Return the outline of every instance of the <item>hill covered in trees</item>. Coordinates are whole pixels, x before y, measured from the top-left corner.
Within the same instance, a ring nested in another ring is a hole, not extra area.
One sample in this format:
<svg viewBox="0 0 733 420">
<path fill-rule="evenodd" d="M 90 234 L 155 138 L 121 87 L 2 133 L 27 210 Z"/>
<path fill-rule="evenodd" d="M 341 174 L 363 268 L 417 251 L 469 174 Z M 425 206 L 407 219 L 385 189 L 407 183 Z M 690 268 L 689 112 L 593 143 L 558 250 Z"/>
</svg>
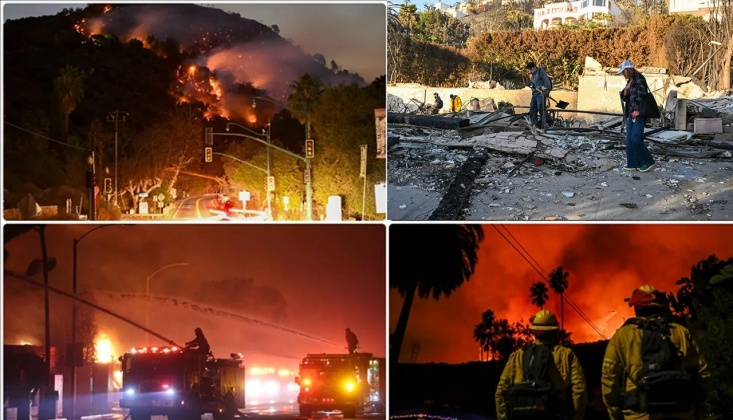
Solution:
<svg viewBox="0 0 733 420">
<path fill-rule="evenodd" d="M 341 68 L 332 60 L 328 67 L 322 54 L 309 55 L 279 35 L 279 29 L 216 8 L 193 5 L 91 5 L 83 9 L 65 10 L 56 15 L 6 21 L 4 25 L 5 69 L 5 207 L 12 207 L 29 192 L 43 204 L 60 204 L 71 196 L 77 202 L 84 187 L 84 175 L 90 150 L 95 152 L 98 186 L 106 168 L 113 172 L 115 148 L 114 125 L 109 116 L 117 109 L 128 113 L 118 132 L 119 190 L 128 194 L 120 199 L 123 210 L 139 192 L 168 192 L 176 184 L 181 169 L 193 167 L 198 171 L 202 156 L 203 123 L 213 124 L 225 118 L 259 131 L 278 114 L 279 127 L 273 127 L 273 137 L 302 139 L 303 126 L 288 113 L 265 101 L 251 107 L 254 96 L 264 96 L 284 103 L 293 91 L 292 84 L 305 73 L 310 74 L 332 89 L 351 86 L 365 90 L 368 84 L 358 75 Z"/>
</svg>

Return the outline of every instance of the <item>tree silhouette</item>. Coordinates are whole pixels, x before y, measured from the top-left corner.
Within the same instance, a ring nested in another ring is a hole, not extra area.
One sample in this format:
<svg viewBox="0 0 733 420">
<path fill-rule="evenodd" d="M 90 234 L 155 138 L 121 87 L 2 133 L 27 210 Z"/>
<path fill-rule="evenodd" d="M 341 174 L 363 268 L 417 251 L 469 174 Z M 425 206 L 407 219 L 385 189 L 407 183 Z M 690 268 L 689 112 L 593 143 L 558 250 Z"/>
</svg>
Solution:
<svg viewBox="0 0 733 420">
<path fill-rule="evenodd" d="M 442 296 L 447 297 L 473 275 L 478 259 L 477 251 L 484 235 L 481 225 L 393 225 L 390 229 L 390 288 L 395 288 L 405 299 L 393 337 L 391 361 L 398 362 L 412 304 L 416 294 L 422 299 L 432 297 L 437 300 Z"/>
<path fill-rule="evenodd" d="M 480 345 L 482 361 L 484 360 L 484 354 L 486 354 L 486 360 L 506 360 L 512 353 L 533 339 L 532 338 L 527 326 L 520 322 L 511 325 L 507 319 L 497 318 L 492 310 L 488 310 L 482 314 L 482 321 L 474 327 L 473 337 Z"/>
<path fill-rule="evenodd" d="M 551 273 L 549 281 L 550 282 L 550 286 L 554 292 L 560 295 L 561 303 L 561 328 L 564 328 L 564 292 L 568 286 L 568 281 L 569 273 L 563 272 L 562 267 L 559 267 Z"/>
<path fill-rule="evenodd" d="M 549 297 L 548 294 L 548 289 L 544 282 L 538 281 L 532 285 L 530 290 L 532 303 L 543 309 L 544 305 L 547 301 Z"/>
<path fill-rule="evenodd" d="M 54 88 L 60 102 L 61 108 L 64 114 L 64 134 L 68 134 L 69 128 L 69 114 L 74 111 L 79 103 L 84 97 L 84 80 L 87 76 L 77 68 L 68 65 L 60 70 L 60 76 L 54 80 Z"/>
<path fill-rule="evenodd" d="M 307 109 L 308 115 L 308 123 L 311 124 L 314 106 L 319 100 L 320 96 L 323 92 L 323 83 L 317 78 L 305 72 L 300 78 L 289 85 L 294 91 L 288 97 L 288 103 L 296 113 L 302 113 L 305 117 Z"/>
</svg>

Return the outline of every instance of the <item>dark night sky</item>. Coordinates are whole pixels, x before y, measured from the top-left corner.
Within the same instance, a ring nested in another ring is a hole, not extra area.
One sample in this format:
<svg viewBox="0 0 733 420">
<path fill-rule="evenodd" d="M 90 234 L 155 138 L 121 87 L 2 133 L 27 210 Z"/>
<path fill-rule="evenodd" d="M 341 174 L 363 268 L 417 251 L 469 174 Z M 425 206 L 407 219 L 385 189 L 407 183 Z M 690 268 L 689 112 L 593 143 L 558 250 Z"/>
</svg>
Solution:
<svg viewBox="0 0 733 420">
<path fill-rule="evenodd" d="M 636 288 L 644 284 L 650 284 L 664 291 L 677 291 L 676 281 L 689 275 L 693 265 L 713 254 L 722 260 L 733 256 L 733 225 L 506 225 L 511 232 L 548 273 L 559 266 L 569 273 L 568 295 L 609 338 L 622 324 L 624 319 L 633 316 L 633 312 L 623 300 Z M 447 299 L 414 299 L 400 361 L 409 359 L 412 342 L 420 342 L 419 362 L 437 362 L 460 363 L 479 359 L 479 347 L 472 337 L 473 329 L 480 321 L 483 312 L 491 308 L 498 317 L 507 318 L 511 321 L 527 320 L 539 310 L 530 300 L 530 286 L 541 278 L 498 233 L 491 225 L 483 225 L 486 236 L 479 250 L 479 262 L 474 276 Z M 565 304 L 566 326 L 575 342 L 596 341 L 601 338 Z M 404 301 L 395 290 L 390 290 L 390 329 L 394 330 Z M 559 314 L 559 298 L 551 291 L 550 298 L 545 307 Z"/>
<path fill-rule="evenodd" d="M 311 54 L 322 53 L 329 64 L 332 59 L 352 72 L 357 72 L 368 82 L 385 73 L 386 65 L 385 47 L 386 43 L 386 7 L 381 4 L 218 4 L 214 6 L 226 11 L 239 13 L 242 17 L 259 21 L 267 25 L 278 25 L 282 37 L 291 39 L 306 52 Z M 87 3 L 73 3 L 35 4 L 30 2 L 21 4 L 6 4 L 3 8 L 3 19 L 16 19 L 24 17 L 56 14 L 65 8 L 83 8 Z"/>
<path fill-rule="evenodd" d="M 178 297 L 186 301 L 271 321 L 272 311 L 256 305 L 269 299 L 260 287 L 269 285 L 269 296 L 281 294 L 286 301 L 285 316 L 278 324 L 345 346 L 344 327 L 351 327 L 359 337 L 361 350 L 383 357 L 386 351 L 385 328 L 385 227 L 380 225 L 342 226 L 272 225 L 266 226 L 229 225 L 139 225 L 106 227 L 89 235 L 79 245 L 79 284 L 110 292 L 145 294 L 146 276 L 171 263 L 188 262 L 190 266 L 167 268 L 151 280 L 151 295 Z M 195 326 L 203 329 L 216 356 L 239 350 L 251 358 L 284 357 L 291 361 L 310 352 L 341 352 L 337 347 L 280 331 L 164 305 L 153 305 L 150 317 L 151 329 L 182 344 L 192 338 Z M 31 341 L 41 344 L 43 320 L 43 293 L 24 291 L 21 281 L 6 278 L 4 288 L 4 342 Z M 52 225 L 47 228 L 49 254 L 60 261 L 50 276 L 51 285 L 70 291 L 72 274 L 72 239 L 87 232 L 91 225 Z M 23 273 L 31 260 L 41 256 L 37 233 L 28 233 L 6 244 L 9 256 L 5 268 Z M 144 343 L 144 333 L 102 314 L 98 319 L 101 331 L 110 335 L 118 353 Z M 97 298 L 97 303 L 142 324 L 145 320 L 145 300 L 123 301 Z M 70 312 L 65 298 L 53 298 L 52 306 L 55 340 L 63 340 L 69 328 L 64 320 Z M 220 281 L 233 278 L 253 279 L 257 290 L 236 289 Z M 247 295 L 259 296 L 247 308 Z"/>
</svg>

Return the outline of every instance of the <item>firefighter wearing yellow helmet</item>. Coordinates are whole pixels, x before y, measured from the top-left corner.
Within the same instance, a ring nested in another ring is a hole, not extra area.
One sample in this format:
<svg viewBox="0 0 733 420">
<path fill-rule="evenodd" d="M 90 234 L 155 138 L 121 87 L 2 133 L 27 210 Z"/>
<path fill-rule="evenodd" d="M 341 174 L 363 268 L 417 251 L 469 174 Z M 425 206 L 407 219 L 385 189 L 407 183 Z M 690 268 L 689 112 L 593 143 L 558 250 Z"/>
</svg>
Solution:
<svg viewBox="0 0 733 420">
<path fill-rule="evenodd" d="M 684 327 L 672 322 L 666 295 L 648 284 L 632 291 L 632 296 L 624 300 L 635 310 L 636 318 L 629 319 L 614 335 L 607 346 L 602 369 L 602 397 L 612 420 L 636 420 L 687 419 L 692 420 L 704 414 L 700 408 L 706 397 L 709 375 L 706 364 L 690 332 Z"/>
<path fill-rule="evenodd" d="M 535 337 L 534 342 L 512 353 L 501 376 L 495 396 L 498 419 L 503 420 L 528 419 L 566 419 L 579 420 L 583 419 L 587 402 L 587 394 L 585 377 L 581 366 L 572 350 L 559 344 L 559 327 L 556 316 L 548 310 L 541 310 L 533 317 L 530 329 Z"/>
</svg>

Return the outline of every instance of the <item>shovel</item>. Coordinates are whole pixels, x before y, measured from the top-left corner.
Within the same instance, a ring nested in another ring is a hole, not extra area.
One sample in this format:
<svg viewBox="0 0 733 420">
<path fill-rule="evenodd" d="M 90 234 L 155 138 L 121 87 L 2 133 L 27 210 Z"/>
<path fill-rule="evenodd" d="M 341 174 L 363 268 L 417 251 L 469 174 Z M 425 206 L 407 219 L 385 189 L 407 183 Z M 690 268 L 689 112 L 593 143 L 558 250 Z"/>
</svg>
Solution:
<svg viewBox="0 0 733 420">
<path fill-rule="evenodd" d="M 559 101 L 559 102 L 555 100 L 548 95 L 549 99 L 556 103 L 557 108 L 565 110 L 570 104 L 567 102 L 563 101 Z M 542 93 L 541 89 L 535 88 L 538 92 Z"/>
</svg>

